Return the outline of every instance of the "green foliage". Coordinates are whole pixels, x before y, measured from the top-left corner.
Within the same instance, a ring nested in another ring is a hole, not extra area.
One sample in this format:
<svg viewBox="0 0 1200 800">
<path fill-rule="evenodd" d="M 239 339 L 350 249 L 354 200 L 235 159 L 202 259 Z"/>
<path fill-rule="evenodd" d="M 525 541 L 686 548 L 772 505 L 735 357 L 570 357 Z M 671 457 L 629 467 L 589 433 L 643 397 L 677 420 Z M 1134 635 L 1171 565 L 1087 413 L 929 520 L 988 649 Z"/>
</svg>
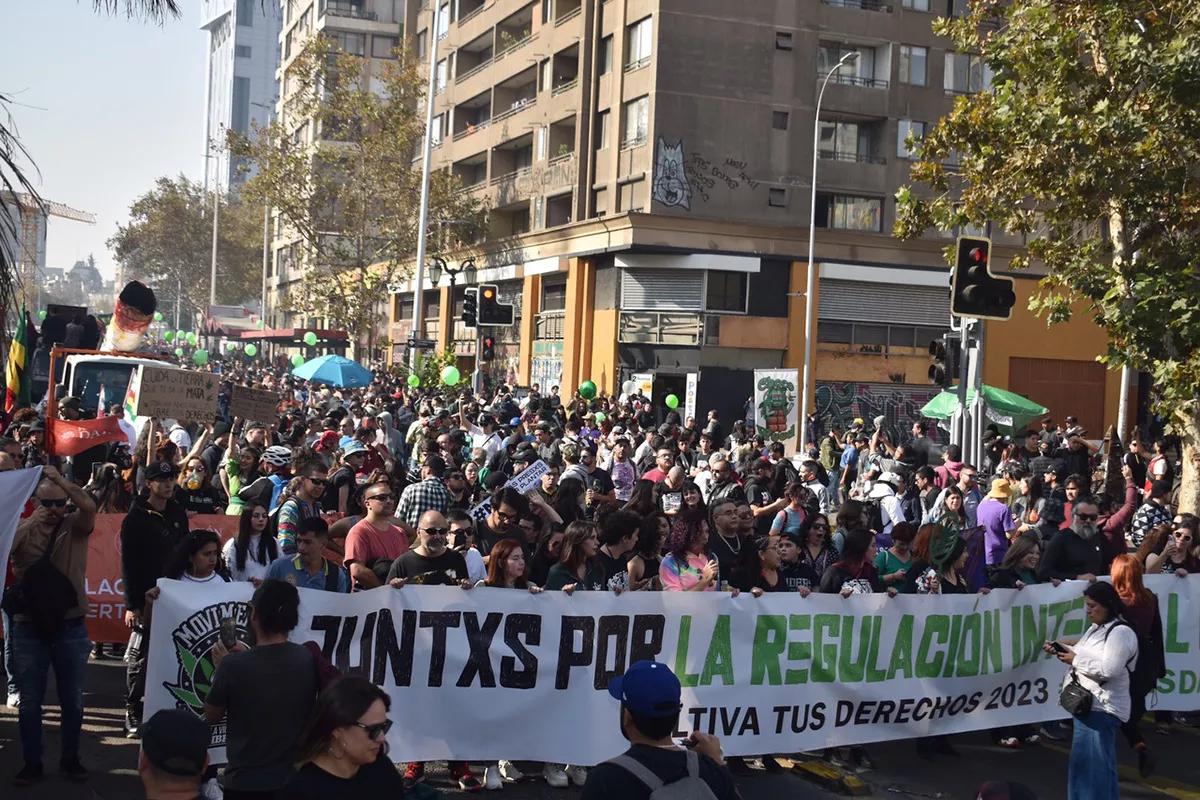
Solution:
<svg viewBox="0 0 1200 800">
<path fill-rule="evenodd" d="M 935 31 L 951 40 L 956 51 L 980 53 L 995 75 L 991 91 L 956 98 L 953 108 L 923 139 L 911 177 L 925 188 L 899 190 L 895 234 L 910 239 L 933 227 L 944 229 L 987 221 L 1026 240 L 1012 262 L 1013 269 L 1037 268 L 1046 273 L 1030 306 L 1051 324 L 1070 318 L 1072 306 L 1085 308 L 1109 336 L 1109 351 L 1099 359 L 1109 365 L 1128 364 L 1150 373 L 1161 410 L 1195 428 L 1200 366 L 1200 204 L 1195 165 L 1200 162 L 1200 8 L 1188 0 L 973 0 L 968 17 L 935 22 Z"/>
<path fill-rule="evenodd" d="M 308 42 L 288 68 L 283 80 L 291 89 L 278 121 L 245 137 L 230 135 L 230 150 L 258 169 L 245 188 L 246 195 L 268 202 L 277 213 L 285 237 L 295 240 L 295 269 L 306 269 L 306 278 L 296 283 L 286 302 L 290 309 L 350 331 L 357 342 L 371 335 L 380 315 L 378 304 L 387 297 L 387 285 L 405 277 L 401 268 L 416 250 L 421 183 L 420 150 L 424 135 L 423 84 L 416 59 L 407 53 L 378 67 L 359 57 L 334 53 L 328 40 L 318 36 Z M 485 228 L 481 203 L 461 190 L 455 178 L 440 170 L 431 179 L 430 252 L 447 251 L 476 240 Z"/>
<path fill-rule="evenodd" d="M 172 303 L 180 286 L 182 307 L 186 314 L 203 312 L 208 307 L 211 266 L 213 193 L 204 191 L 203 186 L 181 175 L 177 178 L 159 177 L 152 189 L 136 199 L 130 208 L 130 219 L 107 241 L 128 278 L 141 280 L 154 288 L 161 302 Z M 243 199 L 222 197 L 218 219 L 217 302 L 235 304 L 258 298 L 261 293 L 263 217 L 262 206 Z"/>
<path fill-rule="evenodd" d="M 422 351 L 417 357 L 415 370 L 409 368 L 407 363 L 396 362 L 393 367 L 393 373 L 404 378 L 411 374 L 416 374 L 420 379 L 420 387 L 426 389 L 437 389 L 444 388 L 441 379 L 441 372 L 446 366 L 457 365 L 457 357 L 452 350 L 446 350 L 442 352 L 430 351 Z"/>
</svg>

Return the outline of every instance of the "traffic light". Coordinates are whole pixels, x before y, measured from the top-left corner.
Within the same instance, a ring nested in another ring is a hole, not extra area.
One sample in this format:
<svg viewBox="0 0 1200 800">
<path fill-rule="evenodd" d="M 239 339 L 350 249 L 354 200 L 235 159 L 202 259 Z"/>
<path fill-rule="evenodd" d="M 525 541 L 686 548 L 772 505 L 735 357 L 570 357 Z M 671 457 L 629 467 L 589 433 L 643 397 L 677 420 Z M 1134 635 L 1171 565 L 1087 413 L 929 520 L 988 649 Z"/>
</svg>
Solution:
<svg viewBox="0 0 1200 800">
<path fill-rule="evenodd" d="M 499 302 L 496 284 L 483 284 L 478 287 L 478 326 L 511 326 L 514 322 L 514 309 L 512 304 L 503 304 Z"/>
<path fill-rule="evenodd" d="M 1014 281 L 1010 278 L 995 277 L 990 270 L 989 263 L 991 243 L 989 239 L 974 237 L 959 237 L 952 284 L 951 311 L 953 315 L 961 317 L 1006 320 L 1011 317 L 1011 310 L 1015 302 Z"/>
<path fill-rule="evenodd" d="M 495 359 L 495 347 L 496 341 L 494 336 L 483 336 L 480 342 L 480 360 L 484 362 L 489 362 Z"/>
<path fill-rule="evenodd" d="M 465 326 L 470 327 L 476 327 L 477 323 L 478 304 L 477 297 L 478 290 L 473 287 L 465 289 L 464 305 L 461 319 Z"/>
<path fill-rule="evenodd" d="M 939 339 L 931 340 L 929 344 L 929 352 L 934 362 L 929 367 L 928 373 L 931 383 L 939 385 L 943 388 L 948 388 L 954 384 L 958 378 L 961 352 L 961 340 L 958 334 L 946 333 Z"/>
</svg>

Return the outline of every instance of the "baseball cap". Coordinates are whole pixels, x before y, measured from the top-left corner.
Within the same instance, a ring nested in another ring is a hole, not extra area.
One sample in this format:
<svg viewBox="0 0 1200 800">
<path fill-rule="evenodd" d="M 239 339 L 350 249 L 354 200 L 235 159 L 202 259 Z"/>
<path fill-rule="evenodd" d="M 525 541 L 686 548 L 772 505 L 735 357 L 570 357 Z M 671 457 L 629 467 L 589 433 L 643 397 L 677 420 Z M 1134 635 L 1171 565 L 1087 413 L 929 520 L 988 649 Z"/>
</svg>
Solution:
<svg viewBox="0 0 1200 800">
<path fill-rule="evenodd" d="M 78 411 L 82 411 L 82 400 L 76 396 L 66 396 L 59 401 L 59 407 Z"/>
<path fill-rule="evenodd" d="M 145 472 L 145 480 L 150 481 L 174 478 L 177 474 L 174 465 L 165 461 L 161 461 L 150 465 Z"/>
<path fill-rule="evenodd" d="M 682 708 L 680 681 L 666 665 L 653 661 L 643 660 L 632 664 L 623 675 L 611 679 L 608 689 L 609 694 L 620 701 L 633 713 L 641 717 L 658 718 L 676 716 Z"/>
<path fill-rule="evenodd" d="M 527 448 L 516 450 L 511 459 L 514 463 L 521 463 L 530 464 L 537 460 L 537 455 L 531 450 Z"/>
<path fill-rule="evenodd" d="M 151 716 L 141 727 L 141 748 L 147 759 L 155 768 L 172 775 L 183 777 L 199 776 L 204 770 L 211 736 L 209 726 L 194 714 L 180 709 L 163 709 Z"/>
</svg>

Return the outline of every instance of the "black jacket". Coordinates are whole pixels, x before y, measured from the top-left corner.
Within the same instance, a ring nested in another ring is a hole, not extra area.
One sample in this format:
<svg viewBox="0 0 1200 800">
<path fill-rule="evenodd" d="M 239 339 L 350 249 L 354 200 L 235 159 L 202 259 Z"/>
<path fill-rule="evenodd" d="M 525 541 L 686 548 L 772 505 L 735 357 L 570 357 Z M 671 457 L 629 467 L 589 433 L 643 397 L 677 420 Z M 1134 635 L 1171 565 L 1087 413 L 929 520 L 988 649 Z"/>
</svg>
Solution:
<svg viewBox="0 0 1200 800">
<path fill-rule="evenodd" d="M 1083 539 L 1073 529 L 1061 529 L 1048 543 L 1037 568 L 1038 581 L 1046 582 L 1054 578 L 1062 580 L 1073 580 L 1079 575 L 1088 573 L 1099 576 L 1105 573 L 1102 547 L 1105 539 L 1100 533 L 1090 540 Z"/>
<path fill-rule="evenodd" d="M 122 523 L 120 535 L 122 572 L 126 605 L 129 610 L 142 611 L 146 592 L 155 585 L 157 579 L 164 576 L 168 561 L 176 547 L 188 535 L 189 523 L 184 506 L 175 499 L 169 500 L 162 514 L 151 507 L 143 496 L 138 496 Z"/>
</svg>

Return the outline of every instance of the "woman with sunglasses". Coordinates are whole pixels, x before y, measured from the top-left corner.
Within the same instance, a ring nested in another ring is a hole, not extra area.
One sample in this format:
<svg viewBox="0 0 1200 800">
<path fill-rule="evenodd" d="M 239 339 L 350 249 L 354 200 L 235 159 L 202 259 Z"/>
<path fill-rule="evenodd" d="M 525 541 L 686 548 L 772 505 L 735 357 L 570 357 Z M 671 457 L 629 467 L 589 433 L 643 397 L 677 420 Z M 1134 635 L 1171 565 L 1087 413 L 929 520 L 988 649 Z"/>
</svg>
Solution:
<svg viewBox="0 0 1200 800">
<path fill-rule="evenodd" d="M 403 780 L 388 756 L 387 734 L 393 723 L 388 717 L 390 698 L 379 687 L 362 677 L 345 675 L 331 683 L 319 696 L 308 725 L 298 747 L 300 767 L 286 786 L 276 797 L 288 800 L 325 800 L 344 797 L 398 797 L 404 794 Z"/>
<path fill-rule="evenodd" d="M 265 534 L 269 517 L 266 508 L 259 504 L 244 510 L 240 517 L 238 535 L 226 541 L 222 553 L 232 581 L 251 581 L 257 585 L 266 576 L 267 568 L 278 556 L 277 545 L 273 536 Z"/>
<path fill-rule="evenodd" d="M 1189 514 L 1181 514 L 1175 516 L 1175 524 L 1163 542 L 1161 551 L 1148 553 L 1146 557 L 1146 574 L 1160 573 L 1167 574 L 1173 573 L 1180 577 L 1187 577 L 1190 573 L 1200 572 L 1200 559 L 1196 554 L 1197 530 L 1200 526 L 1196 517 Z"/>
<path fill-rule="evenodd" d="M 177 478 L 176 499 L 182 503 L 189 514 L 219 514 L 224 512 L 224 499 L 212 484 L 208 469 L 203 460 L 198 457 L 190 457 L 186 461 Z"/>
<path fill-rule="evenodd" d="M 818 576 L 823 575 L 826 569 L 838 560 L 839 555 L 833 544 L 832 532 L 829 520 L 825 514 L 817 513 L 812 516 L 807 525 L 802 527 L 798 538 L 802 545 L 799 549 L 798 562 L 806 566 Z"/>
</svg>

